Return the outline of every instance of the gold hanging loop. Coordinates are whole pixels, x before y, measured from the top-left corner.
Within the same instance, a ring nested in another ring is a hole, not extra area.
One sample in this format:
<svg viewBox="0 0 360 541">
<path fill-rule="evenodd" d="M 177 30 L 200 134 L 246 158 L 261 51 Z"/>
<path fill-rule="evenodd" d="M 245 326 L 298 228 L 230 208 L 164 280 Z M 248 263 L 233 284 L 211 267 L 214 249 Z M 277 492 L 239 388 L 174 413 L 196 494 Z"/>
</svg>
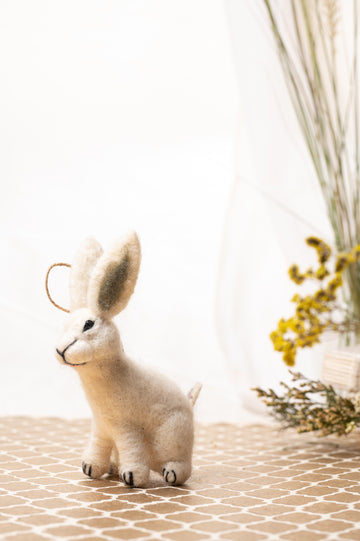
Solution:
<svg viewBox="0 0 360 541">
<path fill-rule="evenodd" d="M 67 309 L 62 307 L 55 302 L 52 298 L 49 291 L 48 283 L 49 275 L 51 271 L 54 267 L 61 266 L 70 268 L 71 266 L 70 264 L 59 262 L 61 263 L 56 263 L 50 266 L 50 267 L 47 272 L 45 282 L 45 286 L 47 295 L 51 303 L 57 308 L 69 314 L 70 310 Z"/>
</svg>

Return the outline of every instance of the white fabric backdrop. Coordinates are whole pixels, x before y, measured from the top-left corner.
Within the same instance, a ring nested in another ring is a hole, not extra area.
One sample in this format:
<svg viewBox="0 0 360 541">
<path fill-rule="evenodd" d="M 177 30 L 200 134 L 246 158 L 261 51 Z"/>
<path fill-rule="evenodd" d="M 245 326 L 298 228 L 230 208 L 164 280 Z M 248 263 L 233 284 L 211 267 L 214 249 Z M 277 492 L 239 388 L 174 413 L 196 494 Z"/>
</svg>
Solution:
<svg viewBox="0 0 360 541">
<path fill-rule="evenodd" d="M 185 390 L 198 380 L 205 383 L 197 411 L 201 420 L 233 420 L 239 416 L 235 390 L 229 378 L 228 368 L 218 344 L 215 326 L 215 301 L 217 270 L 225 212 L 233 178 L 233 139 L 237 110 L 237 91 L 225 10 L 221 0 L 145 0 L 70 0 L 60 2 L 15 0 L 0 3 L 0 74 L 1 222 L 0 237 L 2 258 L 0 303 L 1 359 L 0 414 L 83 416 L 89 412 L 75 372 L 56 363 L 52 351 L 66 315 L 52 307 L 45 296 L 44 275 L 52 261 L 71 261 L 77 246 L 84 237 L 92 234 L 106 246 L 128 229 L 138 230 L 143 246 L 143 262 L 136 292 L 126 311 L 117 318 L 123 341 L 128 353 L 174 377 Z M 52 294 L 60 304 L 67 305 L 67 270 L 56 270 L 51 281 Z"/>
</svg>

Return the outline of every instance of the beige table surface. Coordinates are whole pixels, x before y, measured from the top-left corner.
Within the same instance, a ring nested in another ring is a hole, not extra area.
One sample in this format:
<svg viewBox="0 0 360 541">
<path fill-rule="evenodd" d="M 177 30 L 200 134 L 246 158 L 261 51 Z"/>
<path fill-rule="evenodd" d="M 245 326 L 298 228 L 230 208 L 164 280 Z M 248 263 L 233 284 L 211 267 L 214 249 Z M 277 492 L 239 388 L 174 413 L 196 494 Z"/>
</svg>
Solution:
<svg viewBox="0 0 360 541">
<path fill-rule="evenodd" d="M 0 417 L 0 539 L 6 541 L 35 541 L 49 539 L 64 539 L 94 541 L 119 539 L 192 541 L 212 539 L 251 541 L 266 539 L 298 541 L 360 539 L 360 437 L 318 439 L 311 435 L 300 436 L 292 432 L 280 432 L 273 426 L 254 425 L 242 426 L 227 424 L 197 426 L 193 475 L 184 487 L 167 487 L 155 473 L 147 489 L 129 489 L 116 478 L 89 480 L 81 472 L 81 452 L 87 441 L 90 425 L 88 420 L 65 420 L 54 418 Z"/>
</svg>

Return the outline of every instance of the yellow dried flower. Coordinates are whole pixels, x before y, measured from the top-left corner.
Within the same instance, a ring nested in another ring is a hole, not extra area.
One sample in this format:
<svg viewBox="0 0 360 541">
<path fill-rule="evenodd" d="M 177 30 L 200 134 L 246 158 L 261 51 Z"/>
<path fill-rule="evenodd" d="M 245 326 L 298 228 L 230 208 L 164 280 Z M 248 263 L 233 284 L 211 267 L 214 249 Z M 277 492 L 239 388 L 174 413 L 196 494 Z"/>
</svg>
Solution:
<svg viewBox="0 0 360 541">
<path fill-rule="evenodd" d="M 297 284 L 302 284 L 305 279 L 305 277 L 299 273 L 299 267 L 296 265 L 292 265 L 289 270 L 289 275 L 291 280 L 295 282 Z"/>
<path fill-rule="evenodd" d="M 325 303 L 328 301 L 328 296 L 325 290 L 323 289 L 321 289 L 315 292 L 314 298 L 318 301 L 316 302 Z"/>
<path fill-rule="evenodd" d="M 294 366 L 295 362 L 295 355 L 296 357 L 295 351 L 297 350 L 292 349 L 284 353 L 283 358 L 284 362 L 289 366 Z"/>
<path fill-rule="evenodd" d="M 289 329 L 296 333 L 302 333 L 305 331 L 305 327 L 303 321 L 302 321 L 297 318 L 291 318 L 289 321 Z"/>
<path fill-rule="evenodd" d="M 285 333 L 287 331 L 288 327 L 288 323 L 282 318 L 279 322 L 278 325 L 278 331 L 281 333 Z"/>
<path fill-rule="evenodd" d="M 318 254 L 318 259 L 321 264 L 327 262 L 330 257 L 331 253 L 331 248 L 322 240 L 316 237 L 308 237 L 306 240 L 307 244 L 315 248 Z"/>
<path fill-rule="evenodd" d="M 322 280 L 328 276 L 330 274 L 327 268 L 323 265 L 321 265 L 317 270 L 315 274 L 316 278 L 320 280 Z"/>
<path fill-rule="evenodd" d="M 312 246 L 318 248 L 323 242 L 322 240 L 316 237 L 309 237 L 306 239 L 306 243 L 310 246 Z"/>
<path fill-rule="evenodd" d="M 358 245 L 352 249 L 350 253 L 353 260 L 354 263 L 360 259 L 360 245 Z"/>
<path fill-rule="evenodd" d="M 295 364 L 295 360 L 298 348 L 310 347 L 319 342 L 323 332 L 328 329 L 337 331 L 346 329 L 346 321 L 340 324 L 332 320 L 332 315 L 335 309 L 337 291 L 343 284 L 342 274 L 350 264 L 360 260 L 360 244 L 347 253 L 339 254 L 336 259 L 334 271 L 331 273 L 325 264 L 331 255 L 331 248 L 323 241 L 316 237 L 308 237 L 305 242 L 317 251 L 319 267 L 315 269 L 310 268 L 301 274 L 298 265 L 294 264 L 289 268 L 289 275 L 291 280 L 300 286 L 306 279 L 317 280 L 324 285 L 313 294 L 302 297 L 298 292 L 290 299 L 296 305 L 294 315 L 287 319 L 280 319 L 277 330 L 270 335 L 275 350 L 283 353 L 283 359 L 285 363 L 291 366 Z M 324 284 L 327 277 L 331 278 Z"/>
<path fill-rule="evenodd" d="M 336 261 L 335 272 L 337 272 L 337 273 L 342 271 L 348 266 L 350 258 L 350 254 L 342 253 L 343 254 L 339 254 Z"/>
<path fill-rule="evenodd" d="M 335 277 L 329 282 L 327 288 L 327 292 L 333 293 L 335 290 L 343 284 L 343 280 L 342 279 L 340 271 L 339 273 L 336 273 Z"/>
</svg>

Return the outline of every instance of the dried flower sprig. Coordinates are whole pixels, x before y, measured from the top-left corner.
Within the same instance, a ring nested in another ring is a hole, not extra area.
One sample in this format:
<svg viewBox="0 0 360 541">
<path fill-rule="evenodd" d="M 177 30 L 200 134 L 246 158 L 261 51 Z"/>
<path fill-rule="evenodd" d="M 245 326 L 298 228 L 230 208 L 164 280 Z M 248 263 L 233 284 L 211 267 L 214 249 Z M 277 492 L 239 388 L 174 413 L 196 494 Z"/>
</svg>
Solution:
<svg viewBox="0 0 360 541">
<path fill-rule="evenodd" d="M 343 285 L 343 273 L 347 271 L 349 266 L 360 261 L 360 244 L 348 252 L 344 252 L 338 255 L 335 261 L 334 270 L 330 271 L 327 265 L 331 255 L 331 248 L 322 240 L 315 237 L 308 237 L 305 242 L 316 250 L 319 266 L 315 269 L 311 267 L 303 273 L 299 270 L 298 265 L 292 265 L 289 270 L 289 275 L 292 281 L 299 285 L 308 279 L 318 281 L 320 286 L 314 293 L 303 296 L 297 294 L 291 299 L 296 306 L 294 315 L 287 319 L 281 318 L 276 329 L 270 335 L 275 350 L 282 353 L 284 362 L 290 366 L 294 366 L 298 348 L 311 347 L 315 344 L 320 342 L 320 337 L 324 331 L 329 330 L 345 333 L 351 330 L 360 330 L 360 322 L 354 314 L 349 314 L 348 310 L 342 310 L 337 298 L 338 289 Z M 335 315 L 343 314 L 340 321 L 335 319 Z M 324 279 L 328 279 L 327 284 Z"/>
<path fill-rule="evenodd" d="M 271 389 L 265 390 L 257 387 L 253 389 L 263 401 L 267 407 L 271 409 L 271 415 L 281 422 L 283 428 L 296 428 L 298 433 L 319 431 L 322 436 L 332 434 L 345 435 L 355 430 L 360 424 L 360 393 L 344 397 L 337 393 L 331 385 L 326 385 L 320 381 L 306 378 L 302 374 L 290 371 L 292 375 L 292 381 L 296 383 L 291 387 L 282 381 L 281 384 L 286 390 L 285 394 L 281 396 Z"/>
</svg>

